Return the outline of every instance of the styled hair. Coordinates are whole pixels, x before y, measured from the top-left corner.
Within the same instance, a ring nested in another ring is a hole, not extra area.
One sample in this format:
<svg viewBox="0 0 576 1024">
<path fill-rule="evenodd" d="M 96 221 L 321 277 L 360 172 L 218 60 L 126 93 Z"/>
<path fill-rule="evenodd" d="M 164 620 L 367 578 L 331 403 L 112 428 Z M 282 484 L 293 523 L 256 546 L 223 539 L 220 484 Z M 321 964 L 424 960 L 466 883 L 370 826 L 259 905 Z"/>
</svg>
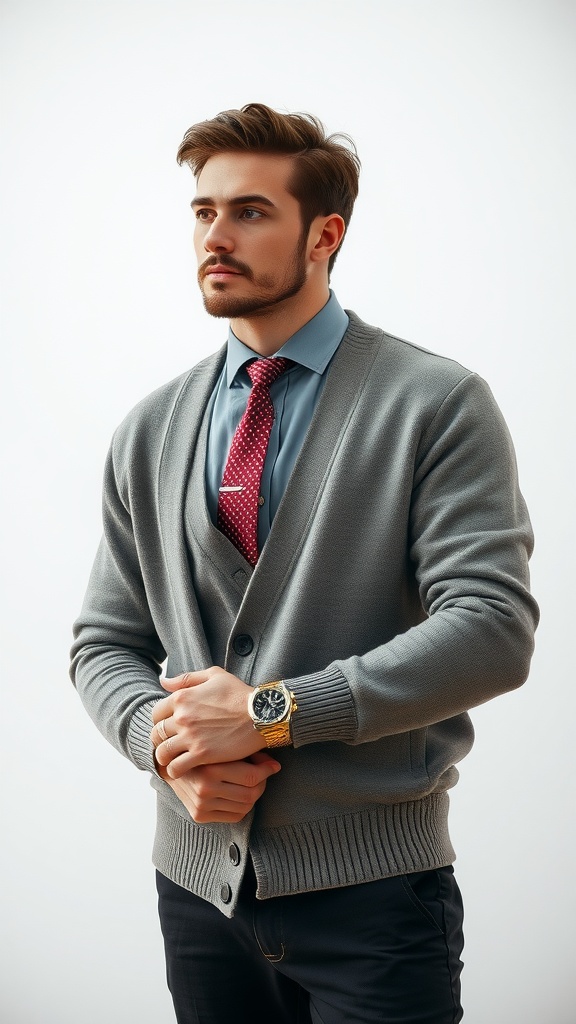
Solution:
<svg viewBox="0 0 576 1024">
<path fill-rule="evenodd" d="M 307 231 L 316 216 L 341 215 L 347 228 L 358 192 L 360 163 L 354 143 L 349 136 L 341 134 L 326 135 L 325 128 L 319 119 L 308 113 L 280 113 L 263 104 L 251 103 L 238 110 L 223 111 L 211 119 L 192 126 L 185 134 L 177 154 L 179 164 L 187 163 L 196 178 L 211 156 L 224 152 L 257 152 L 294 156 L 294 170 L 288 185 L 289 191 L 300 204 L 303 231 Z M 330 274 L 338 250 L 331 255 L 328 268 Z"/>
</svg>

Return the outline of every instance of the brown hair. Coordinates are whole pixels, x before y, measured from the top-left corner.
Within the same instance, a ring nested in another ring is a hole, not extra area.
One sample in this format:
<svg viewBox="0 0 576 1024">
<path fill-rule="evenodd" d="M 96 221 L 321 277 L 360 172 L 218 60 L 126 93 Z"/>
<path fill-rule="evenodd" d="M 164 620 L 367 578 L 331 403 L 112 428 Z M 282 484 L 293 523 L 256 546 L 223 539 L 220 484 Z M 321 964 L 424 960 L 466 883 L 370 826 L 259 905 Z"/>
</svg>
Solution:
<svg viewBox="0 0 576 1024">
<path fill-rule="evenodd" d="M 347 135 L 337 134 L 327 136 L 323 125 L 319 119 L 308 113 L 282 114 L 263 104 L 251 103 L 238 110 L 229 110 L 220 113 L 211 119 L 192 126 L 186 133 L 177 153 L 177 162 L 188 164 L 197 177 L 210 157 L 222 152 L 256 151 L 266 153 L 294 155 L 295 166 L 288 190 L 300 204 L 303 230 L 307 231 L 316 216 L 340 215 L 348 227 L 357 193 L 360 163 L 353 141 Z M 331 256 L 328 268 L 330 273 L 337 254 Z"/>
</svg>

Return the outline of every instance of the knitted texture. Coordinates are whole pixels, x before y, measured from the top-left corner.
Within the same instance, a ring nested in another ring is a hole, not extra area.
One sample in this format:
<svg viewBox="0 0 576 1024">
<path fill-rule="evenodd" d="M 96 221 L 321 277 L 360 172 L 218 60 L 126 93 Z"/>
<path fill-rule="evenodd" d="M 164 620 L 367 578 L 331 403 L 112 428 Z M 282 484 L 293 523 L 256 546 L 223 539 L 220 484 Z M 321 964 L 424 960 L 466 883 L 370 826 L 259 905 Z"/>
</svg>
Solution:
<svg viewBox="0 0 576 1024">
<path fill-rule="evenodd" d="M 333 360 L 311 424 L 255 570 L 213 524 L 204 499 L 209 403 L 223 368 L 224 350 L 142 401 L 117 430 L 106 466 L 104 488 L 104 534 L 75 631 L 73 676 L 84 705 L 106 737 L 139 768 L 150 772 L 158 797 L 158 823 L 153 862 L 166 877 L 209 900 L 226 916 L 234 915 L 245 864 L 253 859 L 261 898 L 355 883 L 447 865 L 454 857 L 447 830 L 448 792 L 458 779 L 455 766 L 472 746 L 472 726 L 464 711 L 520 684 L 527 674 L 538 610 L 527 592 L 531 530 L 517 482 L 514 454 L 502 417 L 486 384 L 465 368 L 372 328 L 349 312 L 350 325 Z M 250 685 L 283 678 L 299 702 L 293 722 L 294 747 L 276 751 L 283 770 L 270 779 L 252 814 L 237 823 L 194 823 L 170 787 L 157 775 L 150 738 L 153 706 L 167 695 L 157 679 L 167 654 L 169 676 L 218 664 Z M 228 856 L 232 842 L 240 852 L 240 864 Z M 230 886 L 232 900 L 222 901 L 222 885 Z"/>
<path fill-rule="evenodd" d="M 253 385 L 245 411 L 233 437 L 219 493 L 218 514 L 218 528 L 237 548 L 251 565 L 255 566 L 258 559 L 258 514 L 260 495 L 260 483 L 274 418 L 274 410 L 269 391 L 271 384 L 291 365 L 290 360 L 281 357 L 257 360 L 245 367 Z"/>
</svg>

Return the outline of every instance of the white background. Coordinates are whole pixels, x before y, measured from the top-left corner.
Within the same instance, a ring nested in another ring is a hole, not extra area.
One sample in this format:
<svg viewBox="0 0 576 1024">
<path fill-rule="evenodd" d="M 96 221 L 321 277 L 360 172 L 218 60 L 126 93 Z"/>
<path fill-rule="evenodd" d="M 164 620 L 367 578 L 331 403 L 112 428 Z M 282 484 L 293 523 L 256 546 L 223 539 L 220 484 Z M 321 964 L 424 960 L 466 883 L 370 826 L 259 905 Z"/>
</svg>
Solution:
<svg viewBox="0 0 576 1024">
<path fill-rule="evenodd" d="M 574 784 L 573 715 L 574 446 L 573 442 L 576 8 L 574 0 L 324 0 L 261 2 L 3 0 L 0 9 L 3 98 L 2 128 L 3 348 L 0 366 L 3 422 L 2 628 L 1 1017 L 8 1024 L 166 1024 L 174 1020 L 165 984 L 150 860 L 155 805 L 146 780 L 107 745 L 88 720 L 67 678 L 67 652 L 99 534 L 100 476 L 109 436 L 131 404 L 221 344 L 226 326 L 205 316 L 197 290 L 191 242 L 191 174 L 175 162 L 176 149 L 188 125 L 250 101 L 319 114 L 331 131 L 347 130 L 357 142 L 364 168 L 357 211 L 332 281 L 340 301 L 370 322 L 461 361 L 488 378 L 516 441 L 522 483 L 538 537 L 532 577 L 543 614 L 531 679 L 522 689 L 474 712 L 478 738 L 453 797 L 452 830 L 467 910 L 465 998 L 467 1024 L 567 1024 L 574 1020 Z"/>
</svg>

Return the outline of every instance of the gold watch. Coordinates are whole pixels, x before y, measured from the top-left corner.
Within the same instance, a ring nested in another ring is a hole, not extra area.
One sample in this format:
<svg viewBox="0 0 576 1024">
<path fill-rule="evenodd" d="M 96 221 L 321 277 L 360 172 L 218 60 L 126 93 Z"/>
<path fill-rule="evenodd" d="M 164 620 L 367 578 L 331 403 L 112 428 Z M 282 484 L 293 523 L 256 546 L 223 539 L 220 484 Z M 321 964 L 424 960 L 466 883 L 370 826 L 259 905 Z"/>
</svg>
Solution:
<svg viewBox="0 0 576 1024">
<path fill-rule="evenodd" d="M 292 715 L 297 709 L 296 697 L 281 680 L 258 685 L 253 689 L 248 698 L 248 711 L 256 730 L 260 732 L 264 739 L 268 748 L 288 746 L 292 744 L 291 729 L 291 721 Z"/>
</svg>

